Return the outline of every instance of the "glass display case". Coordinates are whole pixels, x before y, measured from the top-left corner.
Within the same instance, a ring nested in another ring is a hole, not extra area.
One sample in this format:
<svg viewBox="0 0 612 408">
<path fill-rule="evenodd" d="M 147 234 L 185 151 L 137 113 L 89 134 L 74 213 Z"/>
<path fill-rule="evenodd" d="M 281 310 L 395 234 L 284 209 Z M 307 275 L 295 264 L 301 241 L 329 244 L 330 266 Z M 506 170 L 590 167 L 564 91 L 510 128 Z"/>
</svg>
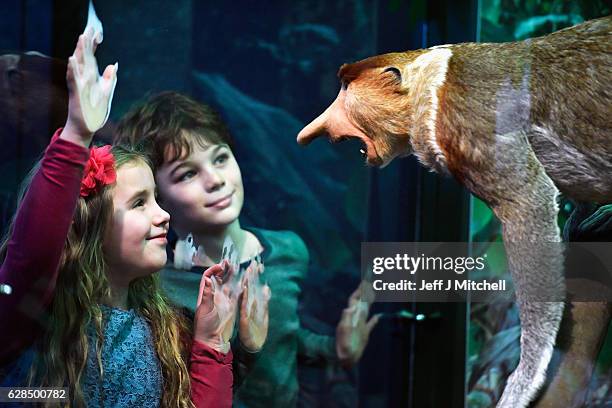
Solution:
<svg viewBox="0 0 612 408">
<path fill-rule="evenodd" d="M 118 121 L 136 104 L 161 91 L 175 90 L 213 108 L 228 126 L 244 184 L 245 198 L 240 220 L 243 226 L 296 233 L 305 243 L 308 270 L 300 279 L 299 328 L 308 334 L 300 338 L 297 325 L 285 340 L 298 348 L 294 360 L 277 363 L 294 369 L 300 384 L 295 399 L 300 407 L 494 407 L 510 374 L 518 362 L 520 327 L 515 305 L 507 302 L 375 303 L 371 312 L 381 317 L 358 364 L 347 367 L 330 356 L 310 355 L 304 343 L 326 342 L 333 348 L 338 324 L 351 294 L 360 283 L 361 242 L 471 242 L 476 254 L 486 254 L 499 277 L 508 275 L 503 257 L 490 243 L 502 242 L 501 225 L 484 202 L 473 196 L 455 179 L 430 173 L 413 156 L 400 159 L 381 169 L 365 166 L 357 139 L 334 145 L 319 139 L 306 148 L 295 143 L 298 132 L 332 103 L 341 86 L 338 76 L 339 66 L 379 54 L 466 42 L 511 42 L 540 36 L 611 13 L 609 3 L 603 0 L 470 0 L 458 3 L 451 0 L 359 0 L 235 1 L 155 0 L 119 1 L 95 1 L 96 12 L 104 26 L 104 41 L 96 52 L 100 67 L 119 61 L 118 81 L 109 122 L 95 136 L 96 143 L 112 143 Z M 67 111 L 66 62 L 87 19 L 87 1 L 9 0 L 0 5 L 0 198 L 0 221 L 4 232 L 13 216 L 21 181 L 44 151 L 54 131 L 64 123 Z M 609 334 L 603 343 L 584 397 L 589 408 L 612 405 L 612 339 Z M 279 392 L 278 384 L 266 384 L 259 403 L 236 399 L 236 406 L 265 406 L 265 393 Z M 561 229 L 575 206 L 562 197 L 559 219 Z M 270 316 L 270 330 L 274 330 L 282 313 L 275 309 L 276 316 Z"/>
</svg>

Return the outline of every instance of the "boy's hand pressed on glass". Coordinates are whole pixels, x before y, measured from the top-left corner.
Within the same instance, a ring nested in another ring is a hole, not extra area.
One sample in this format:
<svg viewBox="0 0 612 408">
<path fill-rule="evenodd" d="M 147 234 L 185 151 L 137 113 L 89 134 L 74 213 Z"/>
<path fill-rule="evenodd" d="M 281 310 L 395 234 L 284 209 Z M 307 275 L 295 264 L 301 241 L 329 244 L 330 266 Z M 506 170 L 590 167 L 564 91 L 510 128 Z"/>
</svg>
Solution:
<svg viewBox="0 0 612 408">
<path fill-rule="evenodd" d="M 339 359 L 344 365 L 351 365 L 356 363 L 360 358 L 368 342 L 369 336 L 371 332 L 379 320 L 380 316 L 376 315 L 367 320 L 371 303 L 369 299 L 364 298 L 361 284 L 352 294 L 349 299 L 348 307 L 343 310 L 341 319 L 336 328 L 336 352 Z"/>
<path fill-rule="evenodd" d="M 242 277 L 242 292 L 240 303 L 239 335 L 240 341 L 245 348 L 251 352 L 258 352 L 263 346 L 267 337 L 269 320 L 269 315 L 268 310 L 271 294 L 269 286 L 258 286 L 259 275 L 263 272 L 264 265 L 253 260 Z"/>
</svg>

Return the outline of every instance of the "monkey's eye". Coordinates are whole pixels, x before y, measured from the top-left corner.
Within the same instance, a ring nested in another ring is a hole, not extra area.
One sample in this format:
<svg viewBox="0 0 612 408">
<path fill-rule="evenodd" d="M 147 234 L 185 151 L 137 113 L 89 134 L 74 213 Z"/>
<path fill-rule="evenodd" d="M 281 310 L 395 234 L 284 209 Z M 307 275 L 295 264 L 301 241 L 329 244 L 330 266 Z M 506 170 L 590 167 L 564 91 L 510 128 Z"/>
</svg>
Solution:
<svg viewBox="0 0 612 408">
<path fill-rule="evenodd" d="M 402 77 L 401 78 L 401 73 L 399 69 L 395 67 L 388 67 L 382 72 L 384 73 L 391 72 L 396 77 L 397 81 L 401 83 Z"/>
<path fill-rule="evenodd" d="M 347 90 L 348 86 L 348 82 L 347 82 L 343 80 L 341 83 L 341 89 L 343 90 Z"/>
</svg>

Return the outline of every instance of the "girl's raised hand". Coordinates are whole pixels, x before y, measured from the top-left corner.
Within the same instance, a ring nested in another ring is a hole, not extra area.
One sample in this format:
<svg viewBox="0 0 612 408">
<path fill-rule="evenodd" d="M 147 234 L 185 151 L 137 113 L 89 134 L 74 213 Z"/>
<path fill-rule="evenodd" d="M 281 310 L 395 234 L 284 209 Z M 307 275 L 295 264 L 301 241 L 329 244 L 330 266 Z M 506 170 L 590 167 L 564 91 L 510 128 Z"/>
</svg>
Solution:
<svg viewBox="0 0 612 408">
<path fill-rule="evenodd" d="M 109 113 L 117 77 L 118 64 L 108 65 L 100 77 L 98 67 L 94 54 L 96 49 L 102 38 L 100 33 L 88 24 L 84 33 L 80 35 L 73 55 L 69 58 L 66 78 L 69 92 L 69 108 L 67 120 L 62 137 L 77 143 L 88 146 L 94 132 L 100 129 L 107 120 Z"/>
<path fill-rule="evenodd" d="M 230 267 L 228 261 L 224 261 L 220 264 L 214 265 L 206 270 L 202 276 L 196 308 L 194 327 L 194 339 L 202 342 L 206 344 L 210 347 L 222 353 L 227 353 L 230 348 L 229 340 L 232 334 L 236 313 L 236 301 L 229 293 L 228 289 L 225 285 L 221 286 L 221 280 L 226 269 Z"/>
</svg>

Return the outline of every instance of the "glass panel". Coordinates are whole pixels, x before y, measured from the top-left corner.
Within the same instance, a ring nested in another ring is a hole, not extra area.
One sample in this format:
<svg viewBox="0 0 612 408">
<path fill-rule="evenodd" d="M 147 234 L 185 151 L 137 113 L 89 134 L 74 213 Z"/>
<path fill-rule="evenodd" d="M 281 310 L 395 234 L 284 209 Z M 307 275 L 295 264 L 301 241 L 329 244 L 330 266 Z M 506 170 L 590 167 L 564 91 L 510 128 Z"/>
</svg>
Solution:
<svg viewBox="0 0 612 408">
<path fill-rule="evenodd" d="M 237 405 L 291 406 L 298 398 L 297 347 L 300 351 L 302 400 L 357 406 L 358 396 L 356 371 L 344 370 L 335 360 L 334 330 L 359 279 L 360 247 L 367 221 L 369 174 L 355 140 L 333 146 L 321 139 L 304 149 L 295 142 L 298 131 L 334 99 L 340 87 L 336 74 L 340 65 L 376 54 L 378 0 L 319 1 L 216 2 L 152 0 L 128 3 L 120 1 L 95 1 L 96 11 L 104 27 L 104 40 L 96 54 L 100 68 L 119 61 L 118 79 L 109 124 L 96 135 L 97 142 L 111 142 L 117 124 L 136 103 L 163 90 L 174 90 L 213 107 L 226 122 L 233 137 L 233 149 L 240 168 L 246 196 L 240 218 L 241 227 L 259 227 L 267 232 L 255 233 L 270 259 L 262 279 L 272 287 L 269 342 L 260 361 L 268 367 L 268 375 L 244 383 L 245 392 L 236 397 Z M 59 2 L 15 0 L 3 4 L 0 50 L 15 53 L 14 57 L 1 56 L 2 82 L 2 139 L 0 193 L 3 228 L 14 212 L 17 187 L 32 163 L 44 151 L 53 131 L 64 123 L 66 112 L 65 62 L 84 27 L 87 13 L 86 1 Z M 31 49 L 56 58 L 19 54 Z"/>
<path fill-rule="evenodd" d="M 467 407 L 493 407 L 500 396 L 507 378 L 518 362 L 520 333 L 518 313 L 514 304 L 500 303 L 491 305 L 471 304 L 468 346 L 468 384 Z M 608 2 L 587 0 L 570 2 L 557 0 L 520 0 L 516 1 L 494 0 L 481 0 L 479 6 L 479 42 L 510 42 L 540 36 L 591 19 L 607 15 L 611 12 Z M 603 406 L 612 402 L 612 337 L 609 333 L 596 362 L 592 379 L 584 391 L 574 387 L 574 392 L 586 391 L 586 406 Z M 476 243 L 497 242 L 502 240 L 500 223 L 485 204 L 476 197 L 472 197 L 470 235 L 471 241 Z M 574 207 L 566 198 L 561 197 L 558 223 L 561 230 Z M 496 254 L 489 252 L 486 244 L 474 248 L 480 253 L 487 253 L 489 261 L 495 264 Z M 551 367 L 555 367 L 555 362 L 563 357 L 564 351 L 557 349 Z M 509 276 L 505 264 L 497 263 L 499 274 Z M 587 332 L 580 335 L 596 338 L 597 334 Z M 574 377 L 575 382 L 583 379 Z"/>
</svg>

